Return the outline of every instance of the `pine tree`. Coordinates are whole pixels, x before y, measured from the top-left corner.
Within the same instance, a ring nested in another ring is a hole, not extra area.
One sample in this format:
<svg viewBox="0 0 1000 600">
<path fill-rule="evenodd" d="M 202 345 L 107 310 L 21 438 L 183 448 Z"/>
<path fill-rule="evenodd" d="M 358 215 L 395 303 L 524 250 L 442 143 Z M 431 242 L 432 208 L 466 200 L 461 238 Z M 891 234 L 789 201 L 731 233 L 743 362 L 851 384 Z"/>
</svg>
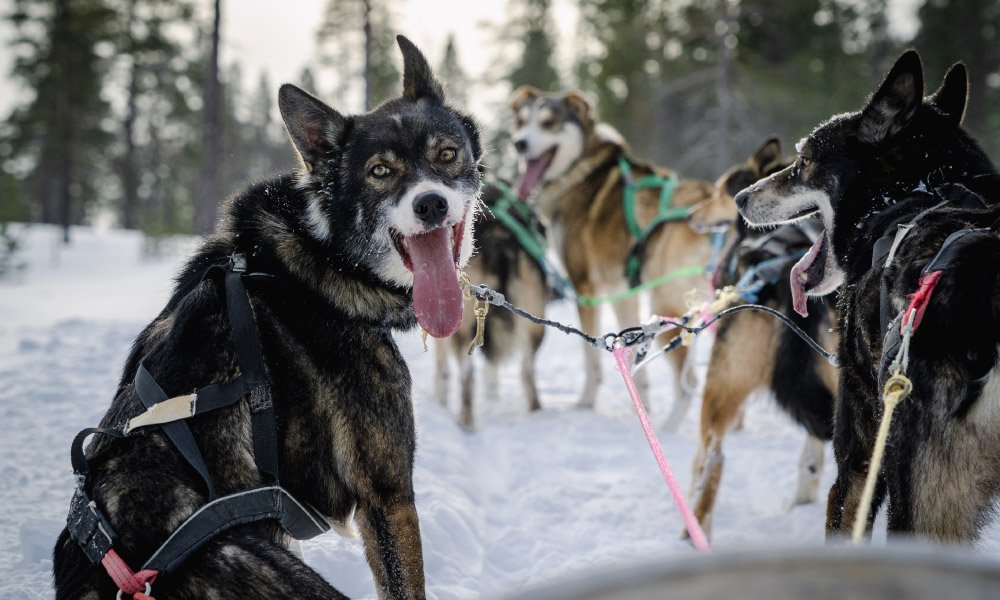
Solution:
<svg viewBox="0 0 1000 600">
<path fill-rule="evenodd" d="M 397 55 L 390 4 L 389 0 L 329 0 L 316 36 L 320 66 L 332 67 L 338 80 L 337 96 L 361 97 L 361 108 L 367 110 L 380 102 L 397 95 L 400 75 L 396 65 Z"/>
<path fill-rule="evenodd" d="M 545 90 L 554 91 L 560 89 L 560 77 L 553 64 L 554 49 L 552 40 L 556 38 L 551 16 L 551 0 L 508 0 L 509 11 L 512 17 L 504 27 L 505 36 L 518 45 L 518 56 L 507 78 L 513 90 L 522 85 L 529 85 Z"/>
<path fill-rule="evenodd" d="M 924 62 L 926 85 L 930 88 L 937 83 L 951 64 L 960 60 L 966 64 L 970 79 L 970 92 L 964 125 L 979 138 L 994 157 L 1000 153 L 1000 100 L 1000 4 L 994 0 L 936 0 L 926 2 L 919 11 L 921 25 L 914 42 Z"/>
<path fill-rule="evenodd" d="M 657 159 L 656 140 L 659 135 L 654 124 L 662 81 L 662 39 L 659 34 L 661 15 L 658 7 L 643 0 L 582 0 L 581 5 L 581 34 L 593 41 L 581 55 L 576 69 L 581 87 L 595 94 L 601 118 L 619 129 L 638 155 Z"/>
<path fill-rule="evenodd" d="M 462 66 L 458 56 L 458 52 L 454 34 L 449 34 L 441 63 L 436 73 L 445 86 L 448 100 L 458 105 L 465 105 L 468 101 L 468 93 L 471 81 Z"/>
<path fill-rule="evenodd" d="M 298 86 L 311 94 L 316 95 L 317 93 L 317 84 L 313 70 L 310 67 L 306 66 L 301 71 L 298 77 Z"/>
<path fill-rule="evenodd" d="M 294 166 L 293 155 L 284 139 L 282 126 L 274 119 L 276 89 L 271 84 L 266 72 L 260 72 L 256 94 L 251 98 L 248 121 L 244 129 L 248 137 L 247 144 L 252 154 L 250 161 L 250 176 L 257 177 L 289 170 Z"/>
<path fill-rule="evenodd" d="M 117 163 L 117 170 L 121 183 L 121 225 L 126 228 L 138 228 L 143 222 L 151 189 L 150 185 L 140 186 L 142 180 L 149 181 L 154 177 L 150 171 L 160 166 L 148 161 L 151 120 L 158 118 L 164 102 L 181 102 L 177 89 L 178 73 L 174 65 L 183 59 L 179 42 L 168 34 L 169 30 L 189 21 L 193 11 L 190 3 L 176 0 L 124 0 L 124 22 L 119 37 L 119 59 L 127 64 L 126 87 L 126 106 L 122 124 L 123 149 Z"/>
<path fill-rule="evenodd" d="M 64 241 L 69 243 L 69 227 L 82 221 L 86 211 L 104 191 L 99 184 L 105 166 L 101 161 L 111 136 L 101 125 L 110 108 L 101 95 L 107 57 L 107 48 L 112 40 L 115 15 L 102 0 L 16 0 L 8 18 L 16 29 L 14 75 L 33 92 L 33 99 L 14 110 L 8 122 L 11 157 L 26 160 L 31 166 L 23 175 L 26 189 L 34 199 L 33 216 L 44 222 L 62 224 Z"/>
<path fill-rule="evenodd" d="M 210 49 L 203 82 L 202 95 L 203 107 L 202 111 L 203 121 L 202 154 L 194 221 L 195 233 L 206 234 L 214 230 L 217 220 L 221 189 L 219 171 L 222 167 L 221 140 L 222 135 L 221 108 L 222 99 L 219 78 L 219 61 L 221 0 L 213 0 L 213 22 L 210 39 Z"/>
</svg>

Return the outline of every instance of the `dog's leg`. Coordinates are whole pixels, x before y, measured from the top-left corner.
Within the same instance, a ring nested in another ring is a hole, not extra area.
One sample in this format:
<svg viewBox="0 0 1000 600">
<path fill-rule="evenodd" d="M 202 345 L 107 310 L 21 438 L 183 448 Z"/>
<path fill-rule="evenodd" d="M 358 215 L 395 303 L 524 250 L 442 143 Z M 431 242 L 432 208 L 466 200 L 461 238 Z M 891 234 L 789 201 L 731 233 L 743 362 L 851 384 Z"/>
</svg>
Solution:
<svg viewBox="0 0 1000 600">
<path fill-rule="evenodd" d="M 866 476 L 865 472 L 853 471 L 838 467 L 838 475 L 828 495 L 826 535 L 827 542 L 834 542 L 850 537 L 860 503 Z M 877 481 L 865 531 L 867 536 L 871 534 L 871 530 L 876 514 L 884 499 L 886 490 L 884 477 L 879 477 Z"/>
<path fill-rule="evenodd" d="M 675 382 L 672 407 L 663 427 L 665 431 L 674 432 L 678 430 L 690 407 L 692 400 L 692 395 L 686 392 L 680 380 L 688 354 L 688 347 L 681 345 L 668 354 L 667 358 L 673 366 L 675 375 Z"/>
<path fill-rule="evenodd" d="M 522 359 L 521 372 L 522 385 L 528 402 L 528 407 L 530 411 L 539 410 L 541 407 L 537 390 L 535 376 L 535 359 L 544 335 L 544 328 L 540 326 L 532 326 L 528 332 L 528 338 Z"/>
<path fill-rule="evenodd" d="M 358 505 L 356 518 L 363 541 L 367 560 L 372 570 L 379 598 L 386 600 L 419 600 L 425 597 L 422 551 L 418 517 L 413 501 L 397 497 L 389 499 L 378 498 L 371 502 L 364 502 Z"/>
<path fill-rule="evenodd" d="M 803 446 L 799 461 L 798 484 L 792 504 L 794 506 L 815 502 L 824 460 L 825 442 L 821 439 L 808 434 Z"/>
<path fill-rule="evenodd" d="M 453 343 L 451 340 L 435 340 L 434 344 L 435 348 L 435 395 L 441 406 L 447 407 L 448 403 L 450 373 L 449 352 Z"/>
<path fill-rule="evenodd" d="M 618 326 L 619 330 L 641 323 L 638 306 L 638 296 L 631 296 L 612 305 L 618 322 Z M 641 370 L 635 373 L 634 379 L 636 387 L 648 412 L 650 407 L 649 400 L 649 385 L 648 374 L 645 370 Z"/>
<path fill-rule="evenodd" d="M 471 431 L 475 428 L 474 419 L 474 412 L 473 401 L 475 394 L 475 367 L 473 357 L 466 355 L 459 355 L 459 366 L 461 378 L 461 405 L 458 423 L 464 430 Z"/>
<path fill-rule="evenodd" d="M 746 398 L 752 391 L 764 383 L 771 354 L 770 326 L 765 317 L 745 314 L 736 316 L 720 331 L 712 350 L 702 402 L 699 445 L 692 469 L 692 489 L 693 511 L 708 535 L 711 529 L 713 511 L 723 471 L 724 459 L 722 444 L 726 433 L 738 418 Z M 747 340 L 751 340 L 753 345 L 748 351 Z"/>
<path fill-rule="evenodd" d="M 740 410 L 736 421 L 733 426 L 732 430 L 738 432 L 743 430 L 745 426 L 745 417 L 746 409 L 744 405 Z"/>
<path fill-rule="evenodd" d="M 828 495 L 826 530 L 827 541 L 832 542 L 850 536 L 861 499 L 876 432 L 877 417 L 873 409 L 880 401 L 869 381 L 858 377 L 848 365 L 842 368 L 834 419 L 833 447 L 837 463 L 837 477 Z M 886 479 L 881 474 L 877 479 L 865 532 L 870 533 L 872 524 L 886 494 Z"/>
<path fill-rule="evenodd" d="M 593 408 L 598 390 L 602 380 L 602 369 L 601 360 L 603 351 L 592 346 L 584 340 L 583 345 L 585 357 L 585 364 L 584 371 L 585 379 L 583 391 L 578 405 L 583 408 Z M 579 314 L 582 330 L 591 335 L 596 334 L 599 314 L 599 307 L 579 306 Z"/>
<path fill-rule="evenodd" d="M 499 392 L 499 364 L 495 361 L 488 358 L 484 359 L 483 374 L 483 380 L 484 395 L 489 402 L 498 402 L 500 397 Z"/>
</svg>

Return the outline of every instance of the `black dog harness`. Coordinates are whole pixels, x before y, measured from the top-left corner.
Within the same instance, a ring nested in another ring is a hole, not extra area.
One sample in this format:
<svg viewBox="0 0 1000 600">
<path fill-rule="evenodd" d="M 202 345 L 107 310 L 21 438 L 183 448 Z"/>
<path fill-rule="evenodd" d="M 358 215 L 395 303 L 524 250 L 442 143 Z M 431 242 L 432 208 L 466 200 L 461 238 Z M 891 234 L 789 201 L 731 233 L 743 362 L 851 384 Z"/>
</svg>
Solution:
<svg viewBox="0 0 1000 600">
<path fill-rule="evenodd" d="M 966 246 L 994 236 L 988 229 L 976 228 L 966 228 L 951 233 L 945 240 L 934 257 L 921 270 L 917 290 L 909 296 L 908 305 L 893 318 L 888 269 L 901 243 L 925 216 L 947 206 L 954 206 L 971 209 L 983 208 L 986 203 L 979 196 L 957 183 L 935 189 L 935 195 L 942 198 L 940 202 L 920 212 L 907 223 L 897 225 L 896 231 L 877 240 L 873 248 L 872 269 L 881 265 L 882 271 L 880 282 L 880 323 L 884 338 L 878 378 L 880 388 L 888 378 L 892 365 L 907 357 L 909 340 L 918 327 L 935 288 L 943 273 L 954 265 L 958 252 Z"/>
<path fill-rule="evenodd" d="M 134 378 L 134 389 L 147 411 L 130 420 L 123 428 L 88 428 L 80 432 L 73 441 L 71 459 L 77 482 L 67 521 L 68 532 L 92 563 L 101 563 L 119 588 L 118 598 L 127 593 L 137 600 L 150 600 L 151 584 L 159 574 L 173 571 L 201 546 L 219 534 L 235 526 L 265 520 L 277 520 L 282 528 L 295 539 L 309 539 L 329 530 L 330 526 L 315 509 L 298 501 L 280 485 L 278 473 L 277 435 L 273 401 L 252 306 L 242 278 L 247 275 L 245 257 L 238 254 L 233 256 L 225 272 L 225 297 L 232 342 L 237 354 L 241 374 L 227 383 L 205 386 L 188 395 L 169 398 L 141 362 Z M 151 427 L 159 427 L 205 483 L 209 501 L 184 521 L 135 573 L 113 549 L 117 535 L 107 518 L 88 495 L 89 461 L 84 452 L 84 442 L 93 433 L 119 438 L 144 435 Z M 247 399 L 251 415 L 254 461 L 266 485 L 218 498 L 206 463 L 185 419 L 235 404 L 243 398 Z"/>
</svg>

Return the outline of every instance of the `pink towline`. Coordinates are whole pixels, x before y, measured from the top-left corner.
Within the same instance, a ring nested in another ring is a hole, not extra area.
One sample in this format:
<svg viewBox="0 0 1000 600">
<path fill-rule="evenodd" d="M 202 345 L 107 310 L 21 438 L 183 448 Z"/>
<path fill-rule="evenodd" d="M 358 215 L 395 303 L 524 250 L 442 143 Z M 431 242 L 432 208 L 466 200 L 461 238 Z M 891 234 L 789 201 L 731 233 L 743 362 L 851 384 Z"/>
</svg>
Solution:
<svg viewBox="0 0 1000 600">
<path fill-rule="evenodd" d="M 697 550 L 703 553 L 710 553 L 710 546 L 698 521 L 686 500 L 679 484 L 668 462 L 661 446 L 654 432 L 630 371 L 629 366 L 629 349 L 625 347 L 612 349 L 612 353 L 633 403 L 648 442 L 665 481 L 681 514 L 693 544 Z"/>
</svg>

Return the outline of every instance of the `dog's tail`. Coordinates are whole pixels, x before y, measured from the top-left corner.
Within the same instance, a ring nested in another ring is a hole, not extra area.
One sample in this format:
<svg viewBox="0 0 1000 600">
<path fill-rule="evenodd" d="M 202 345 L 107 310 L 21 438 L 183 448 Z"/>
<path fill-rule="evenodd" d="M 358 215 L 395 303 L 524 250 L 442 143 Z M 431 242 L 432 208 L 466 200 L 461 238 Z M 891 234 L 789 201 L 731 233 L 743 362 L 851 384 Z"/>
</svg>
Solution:
<svg viewBox="0 0 1000 600">
<path fill-rule="evenodd" d="M 812 435 L 826 441 L 832 438 L 833 418 L 833 391 L 824 382 L 819 371 L 822 359 L 797 335 L 789 328 L 780 325 L 775 362 L 772 377 L 772 387 L 779 405 Z M 789 317 L 811 337 L 816 340 L 822 327 L 830 326 L 827 305 L 813 307 L 806 319 L 791 310 L 791 298 L 782 298 L 781 306 L 785 314 Z"/>
</svg>

